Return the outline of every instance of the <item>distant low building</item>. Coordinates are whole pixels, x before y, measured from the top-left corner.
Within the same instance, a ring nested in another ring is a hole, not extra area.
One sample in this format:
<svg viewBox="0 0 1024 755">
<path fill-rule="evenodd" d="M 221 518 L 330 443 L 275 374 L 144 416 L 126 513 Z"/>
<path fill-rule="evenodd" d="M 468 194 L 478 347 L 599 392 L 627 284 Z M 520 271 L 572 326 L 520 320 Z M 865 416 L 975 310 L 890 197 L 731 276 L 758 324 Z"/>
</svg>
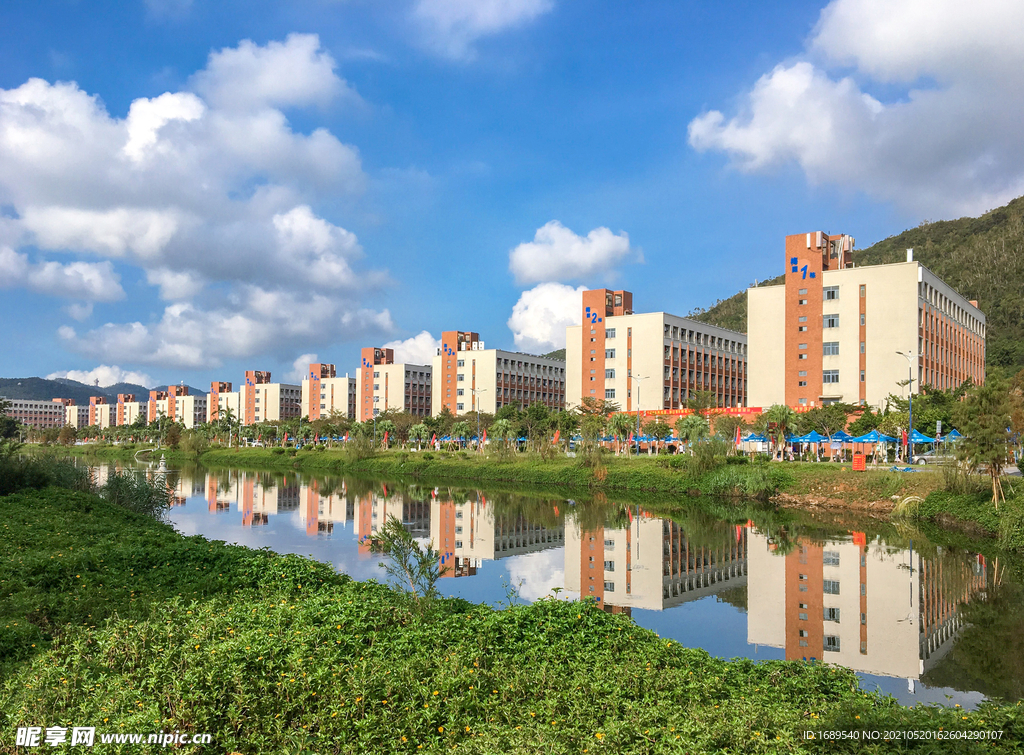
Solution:
<svg viewBox="0 0 1024 755">
<path fill-rule="evenodd" d="M 65 406 L 62 399 L 54 399 L 47 401 L 20 399 L 8 399 L 12 403 L 5 413 L 20 423 L 38 429 L 47 429 L 55 427 L 62 427 L 65 423 Z"/>
</svg>

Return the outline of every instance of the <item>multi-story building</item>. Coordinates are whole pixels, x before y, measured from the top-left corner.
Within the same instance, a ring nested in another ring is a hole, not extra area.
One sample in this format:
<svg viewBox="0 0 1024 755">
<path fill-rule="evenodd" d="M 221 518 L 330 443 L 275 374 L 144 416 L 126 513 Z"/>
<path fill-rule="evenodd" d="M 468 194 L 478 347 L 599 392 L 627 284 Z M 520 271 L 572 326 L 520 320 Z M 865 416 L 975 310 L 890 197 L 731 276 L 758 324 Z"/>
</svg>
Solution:
<svg viewBox="0 0 1024 755">
<path fill-rule="evenodd" d="M 232 382 L 213 381 L 211 385 L 211 390 L 207 397 L 207 422 L 215 422 L 225 416 L 225 412 L 230 409 L 232 418 L 240 421 L 242 416 L 241 405 L 241 392 L 232 390 Z"/>
<path fill-rule="evenodd" d="M 987 587 L 987 565 L 980 555 L 969 564 L 959 556 L 943 559 L 942 555 L 927 557 L 911 549 L 894 549 L 880 541 L 872 544 L 862 532 L 853 532 L 849 539 L 836 538 L 816 543 L 801 543 L 785 556 L 776 554 L 773 540 L 755 530 L 748 533 L 750 569 L 748 588 L 748 643 L 783 648 L 787 660 L 820 660 L 840 664 L 859 672 L 917 680 L 949 650 L 962 625 L 958 608 Z"/>
<path fill-rule="evenodd" d="M 121 426 L 132 425 L 137 421 L 139 417 L 146 415 L 146 407 L 144 403 L 137 401 L 135 394 L 118 394 L 116 408 L 116 425 Z"/>
<path fill-rule="evenodd" d="M 62 427 L 65 423 L 65 401 L 71 400 L 55 398 L 49 401 L 18 399 L 8 399 L 11 403 L 6 412 L 7 416 L 14 418 L 18 422 L 37 429 L 46 429 L 56 427 Z"/>
<path fill-rule="evenodd" d="M 308 417 L 309 421 L 336 416 L 354 419 L 356 415 L 355 411 L 357 390 L 355 378 L 350 378 L 347 374 L 343 377 L 337 377 L 334 364 L 309 364 L 306 377 L 302 381 L 301 393 L 302 415 Z"/>
<path fill-rule="evenodd" d="M 374 415 L 390 410 L 404 411 L 419 416 L 430 416 L 432 408 L 431 381 L 432 367 L 406 363 L 394 363 L 394 349 L 367 347 L 361 350 L 360 368 L 357 374 L 358 417 L 360 421 L 371 420 Z"/>
<path fill-rule="evenodd" d="M 88 426 L 89 422 L 89 413 L 90 409 L 89 405 L 77 405 L 73 399 L 53 399 L 59 401 L 64 405 L 65 415 L 65 424 L 73 427 L 77 429 Z"/>
<path fill-rule="evenodd" d="M 899 394 L 911 377 L 915 393 L 923 386 L 952 388 L 969 379 L 976 383 L 984 383 L 986 318 L 974 301 L 967 300 L 914 259 L 909 249 L 906 262 L 857 267 L 853 260 L 854 239 L 846 235 L 830 235 L 820 232 L 786 236 L 785 284 L 748 288 L 748 333 L 750 344 L 750 405 L 822 406 L 837 402 L 880 406 L 891 393 Z"/>
<path fill-rule="evenodd" d="M 189 429 L 193 428 L 206 422 L 208 415 L 208 402 L 206 396 L 191 395 L 188 386 L 172 386 L 168 387 L 167 391 L 150 391 L 150 399 L 148 405 L 148 417 L 150 422 L 154 421 L 158 416 L 165 416 Z"/>
<path fill-rule="evenodd" d="M 740 333 L 662 312 L 634 314 L 631 292 L 599 289 L 583 292 L 582 313 L 583 325 L 570 327 L 566 330 L 567 402 L 569 406 L 578 406 L 584 398 L 613 401 L 624 411 L 678 410 L 684 408 L 694 391 L 710 391 L 715 394 L 718 406 L 735 408 L 747 406 L 747 337 Z"/>
<path fill-rule="evenodd" d="M 566 589 L 594 599 L 606 610 L 613 612 L 630 612 L 634 608 L 661 610 L 732 588 L 741 587 L 747 584 L 747 543 L 744 530 L 739 530 L 735 538 L 725 537 L 711 546 L 695 541 L 674 521 L 637 514 L 627 527 L 582 530 L 576 525 L 566 526 L 565 571 Z"/>
<path fill-rule="evenodd" d="M 266 421 L 277 421 L 301 417 L 301 386 L 281 383 L 270 383 L 271 373 L 267 371 L 245 371 L 245 383 L 242 393 L 242 424 L 249 425 Z"/>
<path fill-rule="evenodd" d="M 445 408 L 457 415 L 475 411 L 493 413 L 507 405 L 512 405 L 522 408 L 538 402 L 553 410 L 565 409 L 566 384 L 565 361 L 551 358 L 495 349 L 487 349 L 476 332 L 447 331 L 442 333 L 441 346 L 433 360 L 433 385 L 434 415 L 438 414 Z"/>
</svg>

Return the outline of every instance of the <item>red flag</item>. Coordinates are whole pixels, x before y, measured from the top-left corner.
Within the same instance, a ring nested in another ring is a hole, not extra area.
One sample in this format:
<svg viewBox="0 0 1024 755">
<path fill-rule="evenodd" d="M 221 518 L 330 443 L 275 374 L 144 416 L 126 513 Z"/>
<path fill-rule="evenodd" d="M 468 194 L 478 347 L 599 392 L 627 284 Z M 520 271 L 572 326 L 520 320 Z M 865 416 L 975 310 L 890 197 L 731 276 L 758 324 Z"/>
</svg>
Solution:
<svg viewBox="0 0 1024 755">
<path fill-rule="evenodd" d="M 432 434 L 431 445 L 435 444 L 437 436 L 436 437 L 436 433 Z"/>
<path fill-rule="evenodd" d="M 347 432 L 344 437 L 344 441 L 347 442 L 349 439 L 349 435 Z"/>
<path fill-rule="evenodd" d="M 487 434 L 485 429 L 482 434 L 481 444 L 485 444 L 486 442 Z"/>
<path fill-rule="evenodd" d="M 740 426 L 737 425 L 736 429 L 735 444 L 737 446 L 739 446 L 741 442 L 741 433 Z"/>
<path fill-rule="evenodd" d="M 387 445 L 388 437 L 388 431 L 385 431 L 383 439 L 383 442 L 385 446 Z"/>
<path fill-rule="evenodd" d="M 632 443 L 634 437 L 632 432 L 631 431 L 628 437 L 628 442 Z"/>
<path fill-rule="evenodd" d="M 319 439 L 319 437 L 318 432 L 315 436 L 314 441 L 314 443 L 318 443 Z"/>
<path fill-rule="evenodd" d="M 906 430 L 905 429 L 902 433 L 902 445 L 906 446 L 908 443 L 908 434 Z"/>
<path fill-rule="evenodd" d="M 288 437 L 288 435 L 287 430 L 284 434 L 283 440 L 283 444 L 286 443 L 287 443 Z"/>
<path fill-rule="evenodd" d="M 553 438 L 553 444 L 557 444 L 559 440 L 560 434 L 560 430 L 558 429 L 557 428 Z"/>
</svg>

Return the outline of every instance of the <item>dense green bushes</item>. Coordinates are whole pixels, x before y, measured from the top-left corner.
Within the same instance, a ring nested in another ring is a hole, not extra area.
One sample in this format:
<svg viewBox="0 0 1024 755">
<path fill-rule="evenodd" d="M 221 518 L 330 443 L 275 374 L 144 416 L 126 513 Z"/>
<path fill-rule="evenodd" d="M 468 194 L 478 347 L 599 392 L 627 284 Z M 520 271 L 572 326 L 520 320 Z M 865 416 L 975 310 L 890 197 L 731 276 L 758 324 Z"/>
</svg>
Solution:
<svg viewBox="0 0 1024 755">
<path fill-rule="evenodd" d="M 0 496 L 4 496 L 23 489 L 41 489 L 53 485 L 73 490 L 90 490 L 91 480 L 88 469 L 84 465 L 80 466 L 70 459 L 57 459 L 45 456 L 22 457 L 17 455 L 15 446 L 6 449 L 0 448 Z"/>
<path fill-rule="evenodd" d="M 1 498 L 0 547 L 14 556 L 0 563 L 0 585 L 9 598 L 1 604 L 0 730 L 81 722 L 112 732 L 182 731 L 211 733 L 218 752 L 415 753 L 579 753 L 822 752 L 822 743 L 802 739 L 806 729 L 1004 729 L 1003 739 L 983 747 L 959 739 L 957 751 L 1011 752 L 1023 735 L 1017 708 L 986 705 L 973 712 L 942 708 L 901 708 L 893 700 L 859 691 L 854 673 L 834 666 L 788 662 L 724 661 L 660 638 L 621 615 L 606 614 L 590 602 L 545 601 L 500 611 L 458 600 L 438 600 L 424 616 L 414 612 L 408 598 L 376 583 L 353 583 L 324 564 L 177 535 L 168 526 L 114 506 L 94 496 L 51 489 Z M 893 746 L 881 741 L 874 749 L 850 740 L 830 743 L 829 752 L 892 752 Z"/>
</svg>

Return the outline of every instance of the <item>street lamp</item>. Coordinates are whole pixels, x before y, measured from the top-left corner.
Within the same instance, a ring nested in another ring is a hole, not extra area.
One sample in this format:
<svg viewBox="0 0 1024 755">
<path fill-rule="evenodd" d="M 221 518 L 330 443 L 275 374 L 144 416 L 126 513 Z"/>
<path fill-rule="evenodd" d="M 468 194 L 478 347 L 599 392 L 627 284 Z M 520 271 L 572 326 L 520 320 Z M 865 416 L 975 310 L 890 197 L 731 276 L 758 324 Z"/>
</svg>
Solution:
<svg viewBox="0 0 1024 755">
<path fill-rule="evenodd" d="M 374 406 L 372 414 L 374 431 L 373 442 L 375 448 L 376 445 L 376 418 L 379 410 Z M 373 398 L 373 404 L 376 405 L 379 401 L 379 397 L 375 396 Z"/>
<path fill-rule="evenodd" d="M 650 377 L 648 376 L 631 375 L 633 380 L 638 381 L 637 386 L 637 428 L 636 433 L 638 452 L 639 454 L 640 419 L 640 392 L 641 386 L 639 382 Z"/>
<path fill-rule="evenodd" d="M 912 415 L 913 375 L 913 364 L 912 357 L 909 353 L 905 353 L 901 351 L 894 352 L 905 357 L 908 362 L 908 423 L 909 427 L 908 432 L 908 461 L 912 462 L 913 453 L 912 448 L 912 434 L 913 430 Z"/>
<path fill-rule="evenodd" d="M 478 451 L 482 451 L 482 446 L 480 428 L 480 405 L 479 394 L 488 390 L 484 388 L 479 389 L 471 388 L 471 392 L 474 396 L 475 404 L 475 408 L 477 416 L 477 422 L 478 426 L 477 431 Z"/>
</svg>

